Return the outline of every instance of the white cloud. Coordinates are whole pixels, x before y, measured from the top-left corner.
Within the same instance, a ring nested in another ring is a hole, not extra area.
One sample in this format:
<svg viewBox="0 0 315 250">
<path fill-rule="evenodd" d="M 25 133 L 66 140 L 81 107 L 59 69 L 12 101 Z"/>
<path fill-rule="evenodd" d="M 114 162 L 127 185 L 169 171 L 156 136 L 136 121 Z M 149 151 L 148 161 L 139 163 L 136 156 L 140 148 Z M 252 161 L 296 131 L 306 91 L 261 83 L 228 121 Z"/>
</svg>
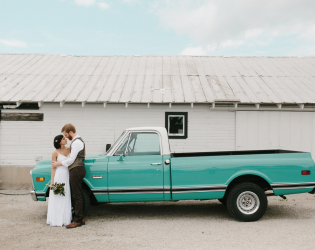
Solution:
<svg viewBox="0 0 315 250">
<path fill-rule="evenodd" d="M 123 0 L 123 3 L 127 3 L 129 5 L 141 3 L 141 0 Z"/>
<path fill-rule="evenodd" d="M 17 40 L 10 40 L 0 39 L 0 43 L 1 43 L 8 46 L 15 47 L 19 47 L 24 48 L 22 47 L 27 47 L 27 44 L 25 42 Z"/>
<path fill-rule="evenodd" d="M 103 9 L 108 9 L 109 8 L 109 4 L 108 4 L 104 2 L 100 2 L 99 4 L 98 2 L 98 6 Z"/>
<path fill-rule="evenodd" d="M 207 53 L 207 51 L 203 48 L 200 46 L 196 46 L 198 47 L 188 47 L 183 50 L 180 54 L 183 55 L 192 55 L 199 56 L 206 55 Z"/>
<path fill-rule="evenodd" d="M 307 42 L 311 43 L 315 43 L 315 17 L 314 13 L 315 5 L 315 0 L 276 0 L 227 0 L 223 1 L 211 0 L 161 0 L 155 2 L 153 9 L 157 14 L 163 26 L 167 29 L 171 29 L 182 35 L 186 35 L 192 39 L 197 46 L 193 48 L 190 47 L 181 52 L 208 53 L 215 50 L 221 50 L 229 48 L 246 47 L 251 47 L 274 46 L 275 42 L 287 37 L 297 39 L 297 45 Z"/>
<path fill-rule="evenodd" d="M 109 8 L 109 4 L 106 3 L 102 1 L 98 1 L 98 2 L 95 0 L 74 0 L 74 2 L 78 5 L 88 7 L 95 5 L 97 5 L 99 8 L 104 9 L 104 10 Z"/>
<path fill-rule="evenodd" d="M 96 1 L 94 0 L 74 0 L 77 5 L 85 6 L 87 7 L 95 4 Z"/>
<path fill-rule="evenodd" d="M 226 40 L 222 42 L 220 46 L 224 48 L 229 47 L 237 47 L 245 44 L 247 42 L 243 40 Z"/>
</svg>

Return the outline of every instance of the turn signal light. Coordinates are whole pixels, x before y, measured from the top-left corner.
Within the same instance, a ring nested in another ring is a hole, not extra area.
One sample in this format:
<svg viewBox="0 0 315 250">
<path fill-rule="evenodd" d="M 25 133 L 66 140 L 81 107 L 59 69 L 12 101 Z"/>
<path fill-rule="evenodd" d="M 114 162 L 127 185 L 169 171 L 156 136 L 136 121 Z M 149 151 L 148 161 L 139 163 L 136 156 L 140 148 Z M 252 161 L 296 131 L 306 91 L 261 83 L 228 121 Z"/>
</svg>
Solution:
<svg viewBox="0 0 315 250">
<path fill-rule="evenodd" d="M 304 170 L 303 172 L 302 170 L 302 175 L 310 175 L 311 171 L 310 173 L 310 170 Z"/>
<path fill-rule="evenodd" d="M 36 177 L 36 181 L 43 182 L 41 181 L 45 181 L 45 177 Z"/>
</svg>

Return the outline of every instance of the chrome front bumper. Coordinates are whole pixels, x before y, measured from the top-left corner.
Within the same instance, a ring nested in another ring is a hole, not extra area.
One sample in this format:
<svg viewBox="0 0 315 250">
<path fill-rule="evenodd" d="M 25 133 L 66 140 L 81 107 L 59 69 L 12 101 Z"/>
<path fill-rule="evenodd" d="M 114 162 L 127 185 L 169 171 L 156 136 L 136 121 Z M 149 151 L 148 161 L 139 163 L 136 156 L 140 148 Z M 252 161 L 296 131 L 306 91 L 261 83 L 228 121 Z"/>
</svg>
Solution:
<svg viewBox="0 0 315 250">
<path fill-rule="evenodd" d="M 31 191 L 30 192 L 31 196 L 34 201 L 38 201 L 38 198 L 44 198 L 44 202 L 46 200 L 45 195 L 45 193 L 37 193 L 33 190 Z"/>
<path fill-rule="evenodd" d="M 38 201 L 37 200 L 36 194 L 34 190 L 30 191 L 31 196 L 34 201 Z"/>
</svg>

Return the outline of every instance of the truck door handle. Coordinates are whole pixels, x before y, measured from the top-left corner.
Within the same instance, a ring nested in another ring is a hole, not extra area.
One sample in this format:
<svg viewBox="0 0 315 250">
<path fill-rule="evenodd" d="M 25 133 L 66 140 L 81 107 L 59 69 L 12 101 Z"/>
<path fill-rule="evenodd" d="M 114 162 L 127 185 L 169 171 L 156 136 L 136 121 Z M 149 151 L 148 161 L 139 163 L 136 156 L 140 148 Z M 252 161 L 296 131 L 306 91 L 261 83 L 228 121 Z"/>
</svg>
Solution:
<svg viewBox="0 0 315 250">
<path fill-rule="evenodd" d="M 161 163 L 151 163 L 151 165 L 161 165 Z"/>
</svg>

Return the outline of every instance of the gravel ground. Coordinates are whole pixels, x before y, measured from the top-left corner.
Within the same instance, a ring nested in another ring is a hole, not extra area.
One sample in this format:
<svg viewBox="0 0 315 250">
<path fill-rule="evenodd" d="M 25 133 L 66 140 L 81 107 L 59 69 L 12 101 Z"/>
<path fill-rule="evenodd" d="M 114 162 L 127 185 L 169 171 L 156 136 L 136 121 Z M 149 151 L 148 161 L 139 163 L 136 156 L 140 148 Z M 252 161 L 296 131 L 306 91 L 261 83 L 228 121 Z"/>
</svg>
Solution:
<svg viewBox="0 0 315 250">
<path fill-rule="evenodd" d="M 34 202 L 29 195 L 0 195 L 0 249 L 50 249 L 54 248 L 67 249 L 265 249 L 315 249 L 315 196 L 309 194 L 289 195 L 287 202 L 279 197 L 268 197 L 269 205 L 265 216 L 257 222 L 244 223 L 238 222 L 231 218 L 225 206 L 216 201 L 187 201 L 160 203 L 104 204 L 92 206 L 86 218 L 86 225 L 81 227 L 70 230 L 63 227 L 49 227 L 46 223 L 47 202 Z M 27 191 L 0 190 L 0 193 L 26 193 Z"/>
</svg>

